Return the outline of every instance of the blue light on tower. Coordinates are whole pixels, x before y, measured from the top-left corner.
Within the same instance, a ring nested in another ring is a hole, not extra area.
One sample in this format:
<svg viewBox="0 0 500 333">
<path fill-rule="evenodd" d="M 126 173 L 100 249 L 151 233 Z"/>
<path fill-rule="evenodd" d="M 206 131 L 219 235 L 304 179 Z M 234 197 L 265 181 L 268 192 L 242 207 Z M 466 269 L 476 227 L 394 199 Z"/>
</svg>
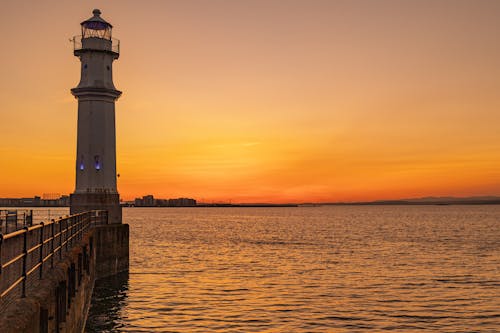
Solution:
<svg viewBox="0 0 500 333">
<path fill-rule="evenodd" d="M 101 168 L 101 163 L 100 165 L 99 155 L 97 155 L 94 157 L 95 161 L 95 168 L 98 172 Z"/>
</svg>

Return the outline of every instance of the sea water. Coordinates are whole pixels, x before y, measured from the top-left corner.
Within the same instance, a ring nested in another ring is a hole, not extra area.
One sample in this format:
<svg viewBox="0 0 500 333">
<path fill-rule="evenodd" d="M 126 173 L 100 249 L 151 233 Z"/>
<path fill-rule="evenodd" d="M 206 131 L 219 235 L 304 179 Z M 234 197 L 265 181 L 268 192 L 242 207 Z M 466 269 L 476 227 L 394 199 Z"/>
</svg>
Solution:
<svg viewBox="0 0 500 333">
<path fill-rule="evenodd" d="M 406 332 L 500 332 L 500 206 L 487 206 L 336 206 L 285 208 L 125 208 L 123 212 L 124 222 L 130 224 L 130 273 L 109 279 L 100 280 L 96 284 L 86 330 L 92 332 L 373 332 L 385 331 Z"/>
</svg>

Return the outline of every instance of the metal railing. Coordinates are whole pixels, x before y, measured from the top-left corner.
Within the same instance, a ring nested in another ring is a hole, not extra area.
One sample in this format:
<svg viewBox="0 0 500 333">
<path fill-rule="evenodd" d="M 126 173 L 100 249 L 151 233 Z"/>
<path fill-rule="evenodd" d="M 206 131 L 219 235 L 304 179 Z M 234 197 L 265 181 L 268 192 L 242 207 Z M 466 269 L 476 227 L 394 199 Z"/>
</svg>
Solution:
<svg viewBox="0 0 500 333">
<path fill-rule="evenodd" d="M 28 210 L 6 209 L 8 210 L 0 209 L 0 233 L 4 233 L 4 234 L 15 231 L 26 226 L 31 226 L 33 222 L 33 210 Z"/>
<path fill-rule="evenodd" d="M 81 34 L 77 36 L 75 36 L 69 41 L 72 41 L 74 51 L 78 51 L 83 50 L 88 48 L 84 47 L 83 48 L 82 38 Z M 110 49 L 109 49 L 105 51 L 110 51 L 119 54 L 120 52 L 120 40 L 115 38 L 110 38 L 111 44 Z M 91 49 L 93 48 L 89 48 L 87 49 Z"/>
<path fill-rule="evenodd" d="M 7 295 L 20 286 L 19 296 L 26 297 L 27 280 L 38 271 L 38 279 L 43 279 L 45 264 L 52 268 L 55 264 L 63 259 L 63 255 L 70 251 L 77 244 L 92 225 L 107 224 L 107 211 L 90 211 L 73 215 L 31 226 L 6 234 L 0 234 L 0 303 Z"/>
</svg>

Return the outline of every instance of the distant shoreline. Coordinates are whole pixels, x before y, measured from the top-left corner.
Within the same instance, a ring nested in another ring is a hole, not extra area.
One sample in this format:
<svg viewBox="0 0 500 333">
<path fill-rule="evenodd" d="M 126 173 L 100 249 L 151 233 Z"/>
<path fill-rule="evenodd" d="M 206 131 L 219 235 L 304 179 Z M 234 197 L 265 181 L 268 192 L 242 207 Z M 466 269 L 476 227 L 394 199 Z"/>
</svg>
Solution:
<svg viewBox="0 0 500 333">
<path fill-rule="evenodd" d="M 369 202 L 340 203 L 328 203 L 316 204 L 319 206 L 406 206 L 436 206 L 459 205 L 499 205 L 500 201 L 493 201 L 491 202 L 487 201 L 485 202 L 379 202 L 375 203 Z"/>
<path fill-rule="evenodd" d="M 426 198 L 393 200 L 382 200 L 366 202 L 338 202 L 286 203 L 282 204 L 262 203 L 239 204 L 225 203 L 211 203 L 181 206 L 166 206 L 162 205 L 148 206 L 136 206 L 132 203 L 122 203 L 120 207 L 141 208 L 234 208 L 251 208 L 296 207 L 342 206 L 437 206 L 460 205 L 500 205 L 500 197 L 471 197 L 465 198 L 430 197 Z M 17 208 L 42 208 L 46 209 L 61 208 L 69 208 L 69 205 L 34 205 L 0 205 L 0 209 Z"/>
<path fill-rule="evenodd" d="M 301 204 L 198 204 L 195 206 L 140 206 L 126 205 L 126 204 L 121 207 L 140 208 L 219 208 L 236 207 L 240 208 L 251 207 L 262 207 L 266 208 L 279 207 L 299 207 Z"/>
</svg>

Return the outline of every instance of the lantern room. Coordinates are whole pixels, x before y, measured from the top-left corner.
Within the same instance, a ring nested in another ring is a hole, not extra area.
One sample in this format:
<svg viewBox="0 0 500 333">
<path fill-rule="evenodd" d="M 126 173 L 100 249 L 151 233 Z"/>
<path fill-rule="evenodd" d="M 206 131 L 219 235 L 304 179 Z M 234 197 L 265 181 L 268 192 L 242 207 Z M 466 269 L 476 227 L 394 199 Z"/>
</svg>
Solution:
<svg viewBox="0 0 500 333">
<path fill-rule="evenodd" d="M 87 20 L 81 23 L 82 35 L 82 39 L 89 38 L 98 38 L 110 40 L 112 39 L 112 25 L 100 17 L 101 11 L 98 9 L 94 9 L 93 14 L 94 16 Z"/>
<path fill-rule="evenodd" d="M 93 17 L 81 23 L 81 35 L 73 37 L 74 51 L 75 56 L 81 56 L 86 52 L 98 52 L 102 51 L 112 53 L 114 60 L 118 58 L 120 51 L 120 41 L 112 37 L 112 25 L 100 17 L 101 13 L 100 9 L 93 9 Z"/>
</svg>

